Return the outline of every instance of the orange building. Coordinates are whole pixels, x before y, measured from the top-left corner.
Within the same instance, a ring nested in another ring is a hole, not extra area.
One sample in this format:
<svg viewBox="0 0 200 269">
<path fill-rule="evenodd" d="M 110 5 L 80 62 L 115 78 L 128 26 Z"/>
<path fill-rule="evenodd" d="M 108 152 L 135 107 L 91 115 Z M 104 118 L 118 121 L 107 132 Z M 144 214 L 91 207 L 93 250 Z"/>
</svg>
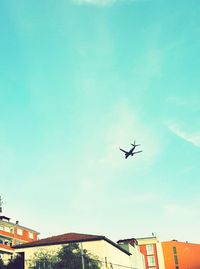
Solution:
<svg viewBox="0 0 200 269">
<path fill-rule="evenodd" d="M 161 243 L 158 237 L 153 235 L 154 236 L 142 238 L 137 238 L 138 244 L 140 248 L 140 250 L 144 256 L 145 258 L 145 264 L 147 269 L 164 269 L 164 264 L 163 253 Z"/>
<path fill-rule="evenodd" d="M 173 241 L 162 242 L 163 254 L 164 255 L 165 269 L 199 269 L 200 267 L 200 244 L 196 244 L 185 242 L 179 242 L 176 240 L 171 240 Z"/>
<path fill-rule="evenodd" d="M 6 260 L 10 258 L 14 252 L 13 246 L 15 245 L 24 244 L 24 243 L 34 241 L 38 239 L 38 235 L 39 233 L 33 230 L 20 225 L 18 221 L 14 223 L 10 222 L 10 218 L 0 215 L 0 257 L 4 260 Z"/>
</svg>

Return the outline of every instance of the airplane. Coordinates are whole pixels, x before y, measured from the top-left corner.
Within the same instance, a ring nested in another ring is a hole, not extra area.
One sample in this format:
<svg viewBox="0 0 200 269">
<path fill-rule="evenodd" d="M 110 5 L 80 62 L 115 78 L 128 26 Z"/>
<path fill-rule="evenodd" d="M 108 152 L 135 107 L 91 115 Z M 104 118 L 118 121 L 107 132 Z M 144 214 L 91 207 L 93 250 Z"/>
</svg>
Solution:
<svg viewBox="0 0 200 269">
<path fill-rule="evenodd" d="M 141 152 L 143 151 L 139 151 L 135 152 L 134 151 L 137 146 L 140 146 L 140 144 L 138 144 L 136 145 L 134 140 L 134 144 L 130 144 L 133 146 L 129 151 L 126 151 L 120 148 L 121 151 L 125 153 L 125 157 L 126 159 L 130 156 L 134 156 L 133 155 Z"/>
</svg>

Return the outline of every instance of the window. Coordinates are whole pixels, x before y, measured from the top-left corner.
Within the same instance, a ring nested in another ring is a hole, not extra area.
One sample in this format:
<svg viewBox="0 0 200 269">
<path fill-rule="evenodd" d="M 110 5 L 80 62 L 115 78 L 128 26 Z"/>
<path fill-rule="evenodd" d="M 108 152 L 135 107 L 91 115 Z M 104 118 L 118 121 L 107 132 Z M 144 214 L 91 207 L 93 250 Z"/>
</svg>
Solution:
<svg viewBox="0 0 200 269">
<path fill-rule="evenodd" d="M 146 245 L 147 256 L 148 255 L 150 255 L 154 254 L 154 249 L 152 244 L 148 245 Z"/>
<path fill-rule="evenodd" d="M 19 235 L 23 235 L 23 230 L 19 228 L 17 230 L 17 234 Z"/>
<path fill-rule="evenodd" d="M 16 240 L 15 245 L 19 245 L 23 243 L 22 242 L 18 240 Z"/>
<path fill-rule="evenodd" d="M 32 236 L 34 236 L 32 232 L 29 232 L 29 238 L 31 239 L 35 238 Z"/>
<path fill-rule="evenodd" d="M 10 233 L 10 228 L 6 226 L 4 228 L 5 231 Z"/>
<path fill-rule="evenodd" d="M 0 225 L 0 230 L 4 231 L 4 226 Z"/>
<path fill-rule="evenodd" d="M 175 265 L 178 265 L 178 257 L 175 255 L 174 257 Z"/>
<path fill-rule="evenodd" d="M 153 256 L 147 256 L 148 264 L 148 266 L 155 266 L 155 257 Z"/>
<path fill-rule="evenodd" d="M 173 246 L 173 253 L 176 254 L 177 254 L 177 251 L 175 246 Z"/>
</svg>

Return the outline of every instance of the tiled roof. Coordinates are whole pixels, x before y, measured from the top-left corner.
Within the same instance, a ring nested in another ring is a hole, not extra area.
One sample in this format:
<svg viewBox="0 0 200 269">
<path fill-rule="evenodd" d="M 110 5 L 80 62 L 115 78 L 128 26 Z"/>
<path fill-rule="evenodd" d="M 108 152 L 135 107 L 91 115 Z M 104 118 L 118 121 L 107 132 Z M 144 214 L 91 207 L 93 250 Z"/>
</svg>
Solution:
<svg viewBox="0 0 200 269">
<path fill-rule="evenodd" d="M 79 242 L 96 241 L 100 240 L 104 240 L 116 247 L 127 254 L 130 255 L 130 253 L 115 243 L 104 236 L 94 235 L 83 234 L 75 233 L 67 233 L 65 234 L 59 235 L 50 237 L 27 243 L 14 246 L 12 247 L 15 249 L 25 248 L 41 246 L 55 245 L 62 244 L 72 243 Z"/>
<path fill-rule="evenodd" d="M 85 234 L 71 233 L 66 233 L 68 234 L 64 234 L 50 237 L 27 243 L 15 246 L 15 248 L 30 247 L 37 246 L 41 246 L 55 244 L 60 244 L 72 242 L 78 242 L 95 240 L 99 240 L 103 239 L 103 236 L 89 235 Z"/>
</svg>

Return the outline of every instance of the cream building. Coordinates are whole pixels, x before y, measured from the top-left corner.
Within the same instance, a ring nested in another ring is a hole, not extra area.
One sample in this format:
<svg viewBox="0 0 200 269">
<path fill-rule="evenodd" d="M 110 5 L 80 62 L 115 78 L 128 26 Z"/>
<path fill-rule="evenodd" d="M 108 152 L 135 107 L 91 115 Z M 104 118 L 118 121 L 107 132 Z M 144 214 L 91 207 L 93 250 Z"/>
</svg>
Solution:
<svg viewBox="0 0 200 269">
<path fill-rule="evenodd" d="M 137 241 L 140 248 L 140 251 L 144 254 L 146 266 L 147 269 L 165 269 L 164 259 L 162 247 L 160 239 L 156 236 L 152 235 L 154 236 L 142 238 L 137 238 Z"/>
<path fill-rule="evenodd" d="M 120 240 L 117 242 L 121 247 L 125 249 L 129 252 L 131 253 L 130 259 L 131 263 L 131 267 L 133 268 L 140 269 L 146 269 L 145 265 L 145 261 L 144 256 L 140 251 L 140 249 L 138 245 L 138 243 L 136 239 L 129 239 L 127 240 Z"/>
<path fill-rule="evenodd" d="M 125 268 L 136 269 L 136 267 L 133 267 L 133 262 L 131 253 L 127 250 L 123 248 L 119 245 L 110 240 L 104 236 L 89 235 L 73 233 L 66 234 L 55 236 L 29 243 L 17 246 L 15 246 L 16 253 L 20 253 L 24 256 L 25 264 L 25 269 L 31 269 L 31 262 L 33 259 L 35 253 L 42 252 L 54 253 L 58 251 L 62 246 L 71 243 L 78 243 L 81 249 L 85 249 L 94 256 L 96 256 L 101 263 L 101 269 L 123 269 Z M 138 269 L 144 269 L 142 268 L 137 268 Z"/>
</svg>

